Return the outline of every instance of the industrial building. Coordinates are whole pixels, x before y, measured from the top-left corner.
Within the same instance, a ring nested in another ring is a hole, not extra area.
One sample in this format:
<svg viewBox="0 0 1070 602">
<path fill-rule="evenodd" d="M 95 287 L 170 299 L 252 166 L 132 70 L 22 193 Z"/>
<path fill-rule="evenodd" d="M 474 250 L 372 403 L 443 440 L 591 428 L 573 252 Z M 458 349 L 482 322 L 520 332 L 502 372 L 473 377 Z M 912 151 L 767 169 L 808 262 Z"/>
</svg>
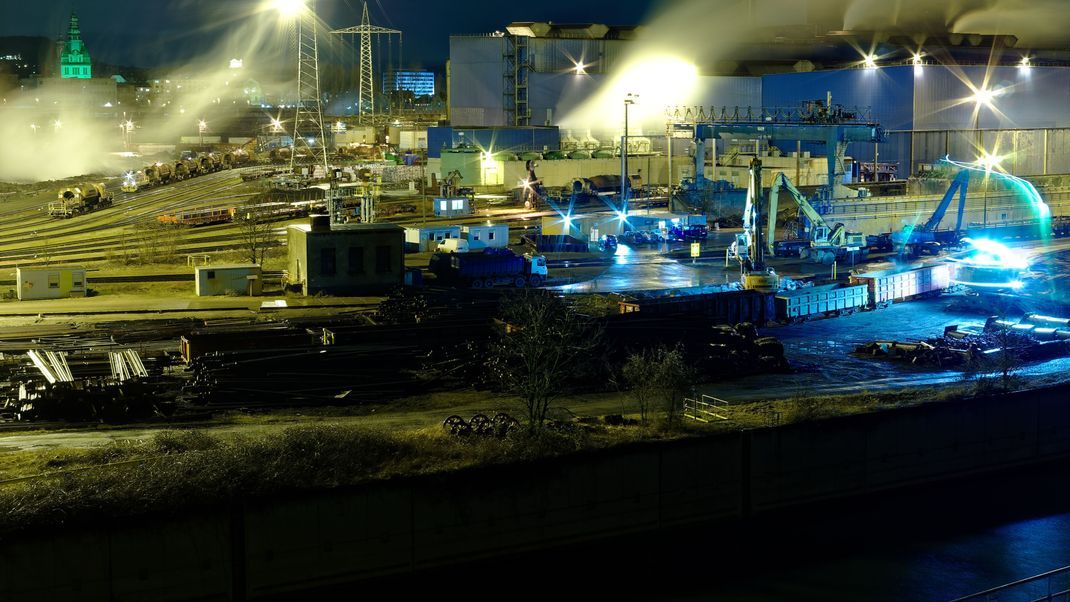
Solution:
<svg viewBox="0 0 1070 602">
<path fill-rule="evenodd" d="M 20 268 L 16 268 L 16 286 L 17 296 L 20 301 L 43 300 L 76 297 L 85 297 L 88 289 L 85 269 L 80 267 L 34 268 Z"/>
<path fill-rule="evenodd" d="M 368 295 L 385 293 L 403 284 L 405 275 L 404 264 L 405 234 L 401 226 L 386 224 L 331 225 L 328 220 L 314 217 L 311 224 L 292 225 L 288 229 L 288 285 L 300 289 L 305 296 L 320 294 L 341 295 Z"/>
<path fill-rule="evenodd" d="M 997 149 L 1009 158 L 1003 167 L 1015 176 L 1070 172 L 1070 110 L 1063 101 L 1070 82 L 1070 63 L 1058 53 L 1046 61 L 1030 60 L 1029 49 L 1014 50 L 1013 36 L 886 36 L 879 44 L 844 33 L 825 37 L 826 46 L 771 44 L 744 47 L 734 62 L 697 65 L 687 81 L 666 82 L 668 93 L 650 101 L 640 97 L 636 105 L 659 103 L 669 106 L 668 121 L 691 123 L 700 115 L 757 116 L 763 109 L 790 110 L 818 98 L 851 108 L 888 131 L 888 140 L 879 146 L 851 142 L 844 154 L 854 159 L 856 181 L 877 162 L 877 171 L 901 180 L 926 169 L 945 156 L 972 162 L 980 149 Z M 634 29 L 593 24 L 564 26 L 545 23 L 514 23 L 495 35 L 451 37 L 450 130 L 430 133 L 429 150 L 433 157 L 442 147 L 470 145 L 491 153 L 619 150 L 623 112 L 623 95 L 600 115 L 580 108 L 582 104 L 611 90 L 614 78 L 627 76 L 636 66 L 628 61 L 629 49 L 636 45 Z M 647 139 L 648 151 L 667 156 L 662 105 L 633 121 L 628 135 Z M 766 138 L 760 142 L 776 148 L 786 157 L 796 152 L 827 155 L 824 145 Z M 560 126 L 559 145 L 529 135 L 533 127 Z M 805 9 L 784 5 L 784 20 L 805 22 Z M 680 158 L 692 150 L 687 139 L 673 141 L 673 153 Z M 986 68 L 989 48 L 1005 48 L 1000 62 Z M 729 153 L 734 143 L 723 139 L 715 151 L 720 158 Z M 938 64 L 925 50 L 926 44 L 948 55 Z M 871 56 L 860 56 L 857 46 L 876 46 Z"/>
</svg>

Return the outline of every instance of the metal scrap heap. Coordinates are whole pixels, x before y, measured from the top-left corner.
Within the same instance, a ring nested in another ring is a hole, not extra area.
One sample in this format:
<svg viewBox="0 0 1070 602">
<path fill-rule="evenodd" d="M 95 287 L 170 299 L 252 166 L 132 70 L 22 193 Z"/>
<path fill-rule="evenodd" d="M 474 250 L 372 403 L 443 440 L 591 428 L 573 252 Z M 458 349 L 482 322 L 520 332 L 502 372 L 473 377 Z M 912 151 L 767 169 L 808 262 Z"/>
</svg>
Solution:
<svg viewBox="0 0 1070 602">
<path fill-rule="evenodd" d="M 960 332 L 957 326 L 946 327 L 942 337 L 915 342 L 877 341 L 857 346 L 855 353 L 863 356 L 900 361 L 923 366 L 932 366 L 944 368 L 967 368 L 1005 363 L 1009 361 L 1019 362 L 1038 361 L 1070 355 L 1070 326 L 1046 322 L 1054 319 L 1041 316 L 1027 316 L 1017 323 L 989 317 L 982 332 Z"/>
</svg>

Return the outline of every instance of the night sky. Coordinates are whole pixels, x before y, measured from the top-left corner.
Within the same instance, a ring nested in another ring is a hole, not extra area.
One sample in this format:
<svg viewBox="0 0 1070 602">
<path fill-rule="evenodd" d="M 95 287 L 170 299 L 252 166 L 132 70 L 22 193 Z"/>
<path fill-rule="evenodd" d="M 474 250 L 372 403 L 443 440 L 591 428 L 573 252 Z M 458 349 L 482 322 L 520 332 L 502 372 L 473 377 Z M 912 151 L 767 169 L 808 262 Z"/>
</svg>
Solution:
<svg viewBox="0 0 1070 602">
<path fill-rule="evenodd" d="M 0 4 L 0 36 L 45 36 L 57 38 L 65 34 L 67 19 L 72 8 L 78 11 L 82 24 L 83 35 L 94 58 L 111 64 L 141 67 L 155 67 L 180 62 L 211 46 L 228 28 L 227 20 L 220 15 L 220 6 L 235 17 L 253 12 L 261 0 L 48 0 L 33 2 L 2 0 Z M 450 34 L 487 33 L 502 29 L 511 21 L 594 22 L 610 24 L 632 25 L 641 23 L 657 0 L 542 0 L 538 2 L 507 2 L 500 0 L 372 0 L 369 5 L 373 23 L 401 30 L 405 33 L 405 60 L 412 66 L 439 66 L 448 58 L 448 38 Z M 360 24 L 361 0 L 318 0 L 318 13 L 330 26 L 339 28 Z"/>
</svg>

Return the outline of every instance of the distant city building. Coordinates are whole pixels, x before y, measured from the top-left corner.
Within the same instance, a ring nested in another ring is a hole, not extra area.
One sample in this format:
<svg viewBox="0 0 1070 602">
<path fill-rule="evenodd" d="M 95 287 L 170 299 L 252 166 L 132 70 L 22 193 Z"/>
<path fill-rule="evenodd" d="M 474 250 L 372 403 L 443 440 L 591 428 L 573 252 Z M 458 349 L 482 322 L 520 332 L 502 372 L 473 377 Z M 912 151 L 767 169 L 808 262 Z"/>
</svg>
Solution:
<svg viewBox="0 0 1070 602">
<path fill-rule="evenodd" d="M 428 71 L 398 71 L 394 73 L 393 84 L 388 81 L 385 92 L 402 91 L 412 92 L 415 97 L 431 97 L 435 95 L 435 73 Z"/>
<path fill-rule="evenodd" d="M 72 12 L 70 20 L 70 28 L 60 57 L 61 77 L 65 79 L 92 79 L 92 69 L 90 56 L 81 38 L 78 18 L 76 14 Z"/>
</svg>

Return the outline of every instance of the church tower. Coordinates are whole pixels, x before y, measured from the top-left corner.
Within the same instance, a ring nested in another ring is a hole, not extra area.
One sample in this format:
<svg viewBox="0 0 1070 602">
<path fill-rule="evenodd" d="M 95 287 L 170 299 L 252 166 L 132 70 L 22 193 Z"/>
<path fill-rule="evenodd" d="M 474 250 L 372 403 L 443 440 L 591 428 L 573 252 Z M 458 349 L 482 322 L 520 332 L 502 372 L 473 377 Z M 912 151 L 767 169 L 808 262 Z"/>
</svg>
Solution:
<svg viewBox="0 0 1070 602">
<path fill-rule="evenodd" d="M 70 26 L 60 59 L 61 77 L 67 79 L 92 79 L 91 59 L 82 39 L 77 15 L 73 11 L 70 20 Z"/>
</svg>

